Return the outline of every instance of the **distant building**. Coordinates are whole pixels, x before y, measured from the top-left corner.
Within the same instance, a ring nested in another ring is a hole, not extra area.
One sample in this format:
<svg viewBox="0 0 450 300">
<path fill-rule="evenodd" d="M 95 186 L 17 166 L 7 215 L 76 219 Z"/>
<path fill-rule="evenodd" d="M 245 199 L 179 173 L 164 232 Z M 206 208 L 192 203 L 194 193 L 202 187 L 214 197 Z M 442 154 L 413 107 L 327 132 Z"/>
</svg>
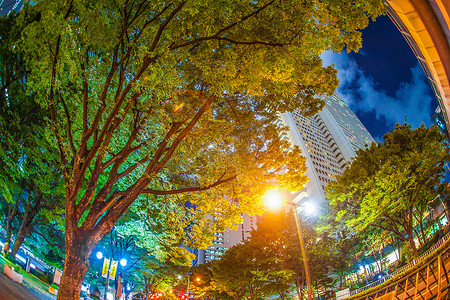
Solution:
<svg viewBox="0 0 450 300">
<path fill-rule="evenodd" d="M 438 126 L 440 132 L 443 133 L 449 138 L 447 129 L 444 118 L 444 115 L 440 107 L 438 106 L 435 111 L 432 115 L 433 122 Z"/>
<path fill-rule="evenodd" d="M 312 117 L 303 117 L 299 111 L 281 113 L 277 124 L 281 125 L 288 126 L 289 130 L 283 138 L 287 139 L 294 145 L 298 145 L 306 159 L 307 170 L 306 174 L 310 179 L 305 186 L 303 197 L 308 197 L 311 202 L 319 205 L 325 201 L 325 188 L 328 182 L 335 180 L 335 176 L 343 173 L 345 168 L 353 157 L 356 156 L 356 151 L 370 145 L 374 140 L 365 127 L 343 100 L 336 93 L 331 97 L 325 97 L 326 101 L 326 105 L 322 111 Z"/>
<path fill-rule="evenodd" d="M 238 230 L 232 230 L 228 229 L 223 232 L 215 233 L 215 238 L 211 246 L 206 249 L 197 249 L 197 256 L 193 263 L 193 266 L 220 259 L 223 254 L 230 248 L 235 245 L 241 243 L 250 236 L 250 232 L 256 228 L 257 217 L 244 214 L 243 217 L 243 223 L 239 225 Z"/>
<path fill-rule="evenodd" d="M 23 0 L 0 0 L 0 16 L 2 16 L 14 10 L 18 10 L 22 7 L 23 3 Z"/>
</svg>

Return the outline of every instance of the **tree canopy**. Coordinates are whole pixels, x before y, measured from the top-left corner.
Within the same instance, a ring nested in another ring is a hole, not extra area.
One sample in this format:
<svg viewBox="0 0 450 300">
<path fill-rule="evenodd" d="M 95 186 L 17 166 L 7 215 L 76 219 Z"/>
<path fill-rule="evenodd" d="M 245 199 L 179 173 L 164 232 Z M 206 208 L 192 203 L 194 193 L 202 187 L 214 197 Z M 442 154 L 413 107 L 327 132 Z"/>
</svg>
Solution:
<svg viewBox="0 0 450 300">
<path fill-rule="evenodd" d="M 439 195 L 448 195 L 447 183 L 442 181 L 446 173 L 445 164 L 450 161 L 449 146 L 445 138 L 434 125 L 429 129 L 423 125 L 413 130 L 409 124 L 396 124 L 394 129 L 383 137 L 383 141 L 377 144 L 373 143 L 369 148 L 358 151 L 351 164 L 342 175 L 337 176 L 337 181 L 329 183 L 327 187 L 327 196 L 330 200 L 332 214 L 351 231 L 361 231 L 369 227 L 377 228 L 380 233 L 390 232 L 404 241 L 408 241 L 415 255 L 419 252 L 413 238 L 417 237 L 421 245 L 424 238 L 420 230 L 424 214 L 429 209 L 428 205 Z"/>
<path fill-rule="evenodd" d="M 16 24 L 27 24 L 16 47 L 21 52 L 29 74 L 26 89 L 47 112 L 50 128 L 45 132 L 59 150 L 66 198 L 65 223 L 65 265 L 58 299 L 77 298 L 92 250 L 136 199 L 144 194 L 157 195 L 152 200 L 174 203 L 183 211 L 187 201 L 197 208 L 192 213 L 202 220 L 192 233 L 210 233 L 237 222 L 242 212 L 257 213 L 261 208 L 258 201 L 270 183 L 277 183 L 280 189 L 298 191 L 306 181 L 304 161 L 299 151 L 280 139 L 273 123 L 277 111 L 300 109 L 306 116 L 316 113 L 324 104 L 320 96 L 333 93 L 337 85 L 336 72 L 332 66 L 323 67 L 319 55 L 325 50 L 357 50 L 361 44 L 361 29 L 383 12 L 384 5 L 382 0 L 336 1 L 261 0 L 186 1 L 102 0 L 93 2 L 80 0 L 58 1 L 41 0 L 25 6 L 19 13 Z M 213 216 L 210 222 L 202 218 L 207 215 Z"/>
<path fill-rule="evenodd" d="M 211 268 L 212 274 L 210 281 L 210 290 L 225 293 L 237 299 L 244 297 L 250 299 L 277 295 L 280 299 L 284 299 L 296 289 L 300 300 L 306 284 L 303 262 L 304 258 L 301 253 L 299 239 L 294 217 L 289 209 L 288 213 L 284 211 L 272 214 L 266 213 L 258 221 L 258 228 L 251 233 L 251 237 L 242 244 L 236 245 L 227 250 L 220 260 L 215 262 Z M 311 226 L 303 226 L 302 233 L 307 249 L 308 261 L 311 267 L 311 276 L 315 292 L 326 290 L 331 281 L 329 276 L 331 260 L 330 253 L 332 249 L 330 241 L 324 241 Z"/>
<path fill-rule="evenodd" d="M 26 84 L 28 80 L 29 71 L 26 67 L 22 52 L 14 48 L 14 44 L 19 41 L 24 28 L 35 20 L 25 18 L 21 24 L 16 24 L 17 18 L 13 13 L 0 19 L 0 112 L 0 211 L 7 232 L 4 252 L 9 251 L 11 241 L 15 241 L 11 254 L 16 254 L 26 237 L 31 234 L 38 235 L 45 240 L 48 236 L 41 234 L 42 226 L 53 229 L 61 224 L 61 216 L 63 212 L 64 191 L 61 174 L 58 167 L 58 150 L 52 147 L 52 143 L 47 137 L 46 110 L 39 105 L 34 94 L 28 92 Z"/>
</svg>

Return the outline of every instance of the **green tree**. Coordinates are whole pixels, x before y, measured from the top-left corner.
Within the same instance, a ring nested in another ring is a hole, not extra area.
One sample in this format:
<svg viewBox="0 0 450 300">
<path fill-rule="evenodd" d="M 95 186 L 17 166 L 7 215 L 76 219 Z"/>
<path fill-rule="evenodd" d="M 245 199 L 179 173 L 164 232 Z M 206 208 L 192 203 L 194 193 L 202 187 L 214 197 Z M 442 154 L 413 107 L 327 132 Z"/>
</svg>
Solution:
<svg viewBox="0 0 450 300">
<path fill-rule="evenodd" d="M 136 287 L 145 290 L 145 279 L 150 288 L 162 273 L 168 275 L 167 269 L 174 269 L 181 266 L 188 266 L 193 257 L 186 249 L 181 247 L 183 239 L 186 233 L 176 220 L 172 219 L 168 209 L 155 204 L 146 206 L 146 210 L 141 209 L 137 200 L 114 226 L 114 230 L 99 243 L 90 260 L 90 270 L 84 280 L 92 284 L 104 285 L 103 280 L 100 276 L 103 260 L 98 260 L 95 256 L 96 251 L 101 251 L 107 257 L 119 261 L 123 258 L 127 260 L 126 266 L 118 266 L 115 280 L 116 298 L 120 298 L 123 291 L 123 282 L 129 283 Z"/>
<path fill-rule="evenodd" d="M 265 291 L 268 295 L 277 294 L 284 299 L 286 295 L 292 288 L 295 285 L 300 298 L 303 273 L 303 259 L 301 254 L 296 225 L 294 217 L 291 210 L 287 211 L 282 211 L 271 213 L 266 213 L 258 220 L 257 229 L 251 233 L 251 241 L 261 249 L 267 262 L 265 266 L 270 280 L 266 286 Z"/>
<path fill-rule="evenodd" d="M 299 159 L 299 149 L 288 150 L 288 143 L 280 140 L 273 124 L 275 112 L 300 108 L 306 114 L 313 114 L 324 105 L 320 95 L 332 94 L 337 85 L 336 73 L 332 66 L 323 68 L 319 54 L 325 50 L 357 50 L 361 44 L 361 34 L 358 30 L 383 11 L 384 5 L 382 0 L 340 1 L 250 1 L 234 0 L 212 1 L 146 1 L 142 0 L 100 1 L 57 1 L 41 0 L 20 11 L 21 19 L 37 12 L 39 19 L 26 27 L 19 47 L 25 54 L 26 63 L 31 72 L 29 86 L 42 106 L 49 111 L 54 141 L 59 150 L 66 194 L 65 229 L 65 265 L 58 299 L 77 299 L 92 251 L 134 201 L 144 193 L 165 196 L 164 201 L 178 203 L 181 207 L 187 199 L 199 208 L 195 212 L 199 219 L 208 214 L 214 217 L 214 222 L 198 222 L 192 233 L 214 232 L 234 223 L 243 211 L 258 213 L 258 198 L 262 196 L 269 182 L 278 182 L 282 190 L 300 190 L 306 180 L 304 161 Z"/>
<path fill-rule="evenodd" d="M 263 296 L 264 294 L 263 288 L 267 281 L 267 273 L 268 269 L 264 265 L 266 262 L 262 249 L 256 245 L 249 242 L 242 244 L 238 244 L 227 250 L 220 260 L 216 261 L 212 268 L 213 276 L 213 282 L 219 292 L 225 293 L 237 300 L 243 297 L 253 300 Z"/>
<path fill-rule="evenodd" d="M 212 270 L 214 262 L 206 262 L 208 263 L 201 264 L 193 268 L 193 274 L 192 278 L 195 279 L 191 281 L 190 290 L 194 293 L 195 297 L 200 298 L 204 298 L 208 300 L 213 299 L 220 299 L 222 298 L 216 285 L 214 284 L 213 279 L 214 279 Z"/>
<path fill-rule="evenodd" d="M 16 254 L 26 237 L 31 234 L 40 235 L 45 239 L 37 229 L 40 225 L 53 227 L 60 220 L 63 210 L 64 191 L 62 187 L 62 174 L 58 170 L 58 162 L 59 156 L 57 150 L 53 149 L 45 133 L 47 125 L 45 119 L 47 111 L 36 102 L 35 95 L 29 92 L 26 85 L 29 72 L 25 65 L 22 53 L 14 50 L 14 44 L 19 40 L 24 28 L 36 19 L 34 15 L 28 15 L 19 26 L 15 26 L 18 17 L 13 13 L 0 18 L 1 41 L 0 46 L 0 198 L 2 204 L 2 212 L 6 230 L 5 252 L 10 251 L 10 245 L 13 239 L 12 255 Z"/>
<path fill-rule="evenodd" d="M 414 254 L 418 255 L 417 247 L 414 241 L 415 235 L 422 245 L 425 237 L 421 235 L 420 227 L 423 221 L 422 217 L 430 202 L 439 194 L 448 194 L 446 185 L 442 180 L 446 172 L 444 165 L 450 161 L 449 146 L 444 137 L 435 126 L 427 128 L 423 125 L 413 130 L 409 124 L 396 125 L 393 131 L 388 133 L 383 137 L 383 141 L 377 144 L 373 143 L 370 147 L 364 150 L 359 150 L 356 157 L 342 175 L 337 176 L 337 182 L 331 182 L 327 188 L 327 196 L 330 200 L 332 213 L 336 215 L 337 220 L 343 223 L 351 230 L 361 232 L 369 227 L 377 228 L 380 233 L 389 232 L 393 234 L 403 241 L 408 242 Z"/>
<path fill-rule="evenodd" d="M 305 279 L 303 263 L 295 220 L 290 209 L 288 212 L 266 213 L 259 219 L 257 229 L 253 231 L 251 237 L 241 245 L 235 246 L 228 250 L 223 257 L 212 266 L 213 275 L 211 282 L 211 288 L 217 291 L 224 292 L 237 299 L 243 297 L 250 299 L 255 299 L 262 296 L 269 296 L 278 295 L 281 299 L 286 299 L 295 286 L 300 299 L 302 298 L 302 290 L 305 285 Z M 317 291 L 331 281 L 328 277 L 330 261 L 328 243 L 323 241 L 311 226 L 304 226 L 302 234 L 304 238 L 308 254 L 308 260 L 311 266 L 311 275 Z"/>
<path fill-rule="evenodd" d="M 251 240 L 255 243 L 259 244 L 268 259 L 275 259 L 273 265 L 268 265 L 270 272 L 278 276 L 272 276 L 273 281 L 269 288 L 272 288 L 271 294 L 277 294 L 282 298 L 295 286 L 299 298 L 302 298 L 303 290 L 306 285 L 306 279 L 304 271 L 303 258 L 301 252 L 299 238 L 292 210 L 289 210 L 271 214 L 267 213 L 261 217 L 258 223 L 258 228 L 252 234 Z M 305 245 L 310 271 L 311 280 L 317 293 L 330 285 L 332 279 L 329 277 L 331 261 L 332 245 L 330 239 L 326 235 L 320 234 L 316 231 L 313 225 L 316 221 L 311 218 L 311 220 L 306 219 L 303 223 L 302 230 L 302 235 Z"/>
</svg>

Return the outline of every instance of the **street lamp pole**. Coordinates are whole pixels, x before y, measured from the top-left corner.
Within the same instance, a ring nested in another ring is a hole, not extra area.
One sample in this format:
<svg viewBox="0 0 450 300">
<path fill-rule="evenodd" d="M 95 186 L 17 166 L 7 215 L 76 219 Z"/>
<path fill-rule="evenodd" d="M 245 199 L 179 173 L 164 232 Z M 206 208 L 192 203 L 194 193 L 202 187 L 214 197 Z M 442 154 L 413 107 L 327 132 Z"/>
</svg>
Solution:
<svg viewBox="0 0 450 300">
<path fill-rule="evenodd" d="M 106 274 L 106 283 L 104 293 L 104 300 L 107 300 L 107 296 L 109 285 L 109 279 L 110 275 L 115 276 L 115 271 L 117 270 L 117 261 L 114 261 L 115 265 L 115 269 L 113 272 L 114 274 L 110 274 L 113 267 L 113 260 L 112 256 L 110 259 L 103 257 L 102 251 L 101 253 L 100 251 L 96 253 L 96 257 L 99 259 L 100 259 L 104 258 L 103 269 L 107 260 L 109 260 L 109 262 Z M 120 261 L 121 266 L 124 267 L 125 267 L 127 263 L 126 259 L 122 258 Z"/>
<path fill-rule="evenodd" d="M 189 300 L 189 294 L 190 280 L 190 276 L 194 273 L 191 271 L 190 270 L 187 274 L 188 281 L 187 286 L 187 300 Z"/>
<path fill-rule="evenodd" d="M 106 276 L 106 282 L 104 294 L 104 300 L 107 300 L 107 294 L 109 286 L 109 276 L 112 263 L 112 259 L 110 259 L 110 264 L 109 262 L 108 270 Z M 105 258 L 106 260 L 106 257 Z"/>
<path fill-rule="evenodd" d="M 281 194 L 281 193 L 276 191 L 272 191 L 267 193 L 265 197 L 265 205 L 270 209 L 276 209 L 280 207 L 284 202 L 293 206 L 293 212 L 295 220 L 297 232 L 300 244 L 303 261 L 308 292 L 308 300 L 313 300 L 312 288 L 311 283 L 311 278 L 307 255 L 302 234 L 302 222 L 300 217 L 299 219 L 296 208 L 297 204 L 293 202 L 295 198 L 305 192 L 298 192 L 294 194 L 289 193 L 289 192 Z M 312 209 L 311 205 L 309 205 L 309 209 Z M 281 199 L 287 199 L 287 202 Z M 298 203 L 302 202 L 301 199 Z"/>
<path fill-rule="evenodd" d="M 189 288 L 190 280 L 188 275 L 188 277 L 187 292 L 187 299 L 189 299 Z"/>
<path fill-rule="evenodd" d="M 293 203 L 293 199 L 289 199 L 291 200 L 290 204 L 293 205 L 293 214 L 294 214 L 297 231 L 298 237 L 300 242 L 300 246 L 302 254 L 306 280 L 308 292 L 308 300 L 313 300 L 310 271 L 308 261 L 307 255 L 304 243 L 302 232 L 302 227 L 301 218 L 298 218 L 296 207 L 297 206 Z"/>
</svg>

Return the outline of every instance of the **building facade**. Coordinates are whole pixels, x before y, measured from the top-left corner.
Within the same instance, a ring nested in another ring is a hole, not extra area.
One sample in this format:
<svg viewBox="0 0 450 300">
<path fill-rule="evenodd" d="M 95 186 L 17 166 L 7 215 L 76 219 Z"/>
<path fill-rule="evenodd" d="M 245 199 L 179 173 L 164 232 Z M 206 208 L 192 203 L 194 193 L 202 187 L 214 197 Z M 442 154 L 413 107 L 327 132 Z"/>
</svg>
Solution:
<svg viewBox="0 0 450 300">
<path fill-rule="evenodd" d="M 335 180 L 335 176 L 343 173 L 344 169 L 350 161 L 352 157 L 356 156 L 356 151 L 370 145 L 374 140 L 363 124 L 340 97 L 336 93 L 331 97 L 325 97 L 326 104 L 323 110 L 317 114 L 311 117 L 303 117 L 299 111 L 281 113 L 277 125 L 289 126 L 289 131 L 282 137 L 288 140 L 294 145 L 298 145 L 306 159 L 307 170 L 306 174 L 310 179 L 306 185 L 303 192 L 300 197 L 309 197 L 308 202 L 310 202 L 318 207 L 325 201 L 325 188 L 328 182 Z M 297 196 L 296 201 L 301 200 Z"/>
<path fill-rule="evenodd" d="M 250 232 L 256 228 L 257 217 L 244 214 L 243 216 L 243 222 L 239 225 L 237 230 L 233 230 L 227 229 L 223 232 L 215 233 L 215 238 L 211 246 L 206 249 L 198 249 L 196 254 L 197 256 L 193 263 L 193 266 L 220 259 L 223 254 L 230 248 L 235 245 L 241 243 L 250 236 Z"/>
<path fill-rule="evenodd" d="M 11 12 L 12 11 L 16 10 L 20 10 L 23 4 L 23 0 L 0 0 L 0 16 L 2 16 Z"/>
</svg>

